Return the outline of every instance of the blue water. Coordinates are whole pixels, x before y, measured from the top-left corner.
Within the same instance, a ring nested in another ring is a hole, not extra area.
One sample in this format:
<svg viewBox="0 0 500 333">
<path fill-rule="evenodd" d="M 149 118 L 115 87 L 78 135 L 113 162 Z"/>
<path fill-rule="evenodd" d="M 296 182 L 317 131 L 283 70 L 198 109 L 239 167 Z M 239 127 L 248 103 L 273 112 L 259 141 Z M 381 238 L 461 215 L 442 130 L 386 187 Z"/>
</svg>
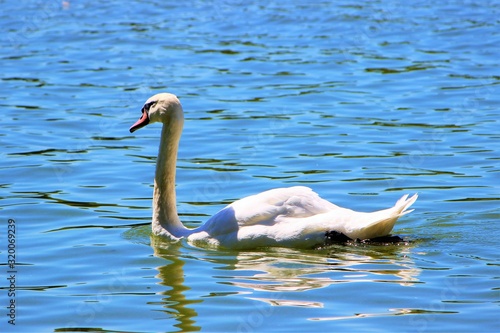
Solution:
<svg viewBox="0 0 500 333">
<path fill-rule="evenodd" d="M 499 119 L 500 98 L 499 35 L 500 1 L 360 1 L 356 2 L 190 1 L 10 1 L 2 1 L 0 49 L 1 158 L 0 171 L 1 332 L 79 332 L 84 331 L 159 332 L 196 331 L 223 332 L 358 331 L 381 332 L 499 331 L 500 278 L 499 263 L 500 216 Z M 393 232 L 407 243 L 390 245 L 350 243 L 334 245 L 317 250 L 265 249 L 243 252 L 197 248 L 184 243 L 172 244 L 150 236 L 151 196 L 160 125 L 151 125 L 131 135 L 127 129 L 138 119 L 143 102 L 152 94 L 167 91 L 177 94 L 183 103 L 186 119 L 179 155 L 177 185 L 178 208 L 184 223 L 195 228 L 230 201 L 271 188 L 305 184 L 336 204 L 365 212 L 390 207 L 402 194 L 419 192 L 414 212 L 400 219 Z M 8 263 L 10 226 L 14 225 L 15 264 Z M 13 318 L 8 306 L 15 301 Z"/>
</svg>

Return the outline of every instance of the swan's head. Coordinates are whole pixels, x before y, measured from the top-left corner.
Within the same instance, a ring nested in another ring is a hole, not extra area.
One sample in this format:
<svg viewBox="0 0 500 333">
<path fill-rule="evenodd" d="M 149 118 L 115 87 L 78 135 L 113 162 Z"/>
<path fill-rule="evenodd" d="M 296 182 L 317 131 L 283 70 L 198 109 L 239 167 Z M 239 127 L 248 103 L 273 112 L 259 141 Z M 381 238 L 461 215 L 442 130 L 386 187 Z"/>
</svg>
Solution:
<svg viewBox="0 0 500 333">
<path fill-rule="evenodd" d="M 145 103 L 142 109 L 142 115 L 140 119 L 129 128 L 131 133 L 153 122 L 161 122 L 169 125 L 173 122 L 182 126 L 183 118 L 183 112 L 181 104 L 179 100 L 175 95 L 168 93 L 160 93 L 149 98 Z"/>
</svg>

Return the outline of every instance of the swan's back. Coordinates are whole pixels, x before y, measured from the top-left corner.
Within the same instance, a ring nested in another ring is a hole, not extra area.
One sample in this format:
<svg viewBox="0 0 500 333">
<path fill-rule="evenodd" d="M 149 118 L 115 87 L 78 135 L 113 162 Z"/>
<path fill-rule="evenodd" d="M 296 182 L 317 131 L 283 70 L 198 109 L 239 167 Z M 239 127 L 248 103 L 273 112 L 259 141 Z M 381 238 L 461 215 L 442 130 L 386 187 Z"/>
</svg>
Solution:
<svg viewBox="0 0 500 333">
<path fill-rule="evenodd" d="M 285 218 L 289 217 L 302 218 L 308 217 L 328 212 L 339 207 L 323 199 L 309 188 L 302 186 L 296 186 L 288 188 L 279 188 L 270 190 L 238 200 L 231 204 L 236 213 L 236 218 L 240 226 L 245 226 L 257 224 L 264 224 L 268 225 L 278 223 L 277 218 Z"/>
</svg>

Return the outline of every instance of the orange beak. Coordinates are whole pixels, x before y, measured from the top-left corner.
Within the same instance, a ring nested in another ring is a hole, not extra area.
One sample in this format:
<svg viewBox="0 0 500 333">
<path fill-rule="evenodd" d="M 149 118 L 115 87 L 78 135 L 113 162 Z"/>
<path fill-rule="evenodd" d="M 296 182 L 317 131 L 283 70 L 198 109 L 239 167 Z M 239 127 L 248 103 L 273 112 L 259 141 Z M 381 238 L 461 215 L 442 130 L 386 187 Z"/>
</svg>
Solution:
<svg viewBox="0 0 500 333">
<path fill-rule="evenodd" d="M 130 132 L 132 133 L 137 130 L 145 126 L 149 123 L 149 119 L 148 114 L 147 112 L 143 110 L 142 113 L 142 115 L 138 121 L 133 124 L 130 128 Z"/>
</svg>

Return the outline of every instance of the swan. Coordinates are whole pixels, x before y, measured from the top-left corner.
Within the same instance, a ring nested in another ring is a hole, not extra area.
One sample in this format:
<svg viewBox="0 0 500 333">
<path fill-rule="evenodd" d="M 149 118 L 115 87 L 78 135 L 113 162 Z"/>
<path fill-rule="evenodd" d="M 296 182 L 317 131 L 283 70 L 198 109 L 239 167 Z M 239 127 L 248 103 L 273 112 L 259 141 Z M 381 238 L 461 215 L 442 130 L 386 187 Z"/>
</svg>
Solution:
<svg viewBox="0 0 500 333">
<path fill-rule="evenodd" d="M 177 213 L 175 183 L 177 153 L 184 121 L 183 109 L 179 100 L 175 95 L 168 93 L 159 93 L 149 98 L 142 108 L 142 116 L 130 128 L 131 133 L 151 123 L 159 122 L 163 123 L 154 179 L 152 230 L 153 234 L 177 241 L 184 238 L 191 244 L 236 249 L 247 249 L 265 247 L 313 248 L 324 244 L 327 237 L 333 233 L 344 235 L 351 239 L 370 239 L 389 235 L 398 218 L 412 211 L 407 209 L 417 200 L 417 193 L 409 198 L 405 195 L 391 208 L 368 213 L 355 211 L 340 207 L 323 199 L 310 188 L 302 186 L 273 189 L 237 200 L 219 211 L 202 225 L 195 229 L 186 228 L 181 222 Z"/>
</svg>

